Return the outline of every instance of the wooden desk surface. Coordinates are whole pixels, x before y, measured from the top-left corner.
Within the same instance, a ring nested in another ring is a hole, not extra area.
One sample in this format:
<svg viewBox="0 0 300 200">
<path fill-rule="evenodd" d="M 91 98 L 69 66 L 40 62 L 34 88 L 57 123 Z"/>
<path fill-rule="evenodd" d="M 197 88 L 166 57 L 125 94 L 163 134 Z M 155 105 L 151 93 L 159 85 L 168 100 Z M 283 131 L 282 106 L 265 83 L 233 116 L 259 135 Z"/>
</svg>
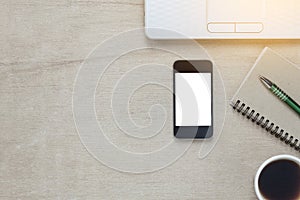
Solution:
<svg viewBox="0 0 300 200">
<path fill-rule="evenodd" d="M 0 36 L 0 103 L 0 199 L 207 199 L 256 199 L 253 184 L 253 178 L 257 169 L 262 162 L 271 156 L 285 153 L 300 156 L 296 152 L 241 119 L 228 108 L 224 129 L 218 143 L 210 154 L 204 159 L 199 159 L 199 142 L 195 142 L 185 154 L 172 165 L 156 172 L 136 175 L 116 171 L 105 166 L 91 156 L 81 143 L 74 124 L 72 109 L 72 92 L 76 74 L 85 58 L 96 46 L 113 35 L 133 29 L 143 27 L 143 0 L 55 0 L 49 1 L 25 0 L 1 1 Z M 300 40 L 200 40 L 199 43 L 204 46 L 220 70 L 223 78 L 228 100 L 232 96 L 263 48 L 268 46 L 286 57 L 296 64 L 300 64 Z M 139 143 L 140 139 L 130 144 L 130 140 L 118 141 L 118 133 L 113 128 L 106 134 L 117 144 L 126 149 L 145 151 Z M 145 98 L 153 103 L 155 99 L 148 98 L 152 90 L 145 88 L 136 98 L 137 102 L 145 101 Z M 108 75 L 107 82 L 123 74 L 122 67 Z M 133 118 L 142 119 L 139 123 L 148 123 L 146 114 L 133 112 Z M 148 52 L 141 52 L 134 55 L 137 60 L 147 60 Z M 164 131 L 163 135 L 171 136 L 171 131 Z M 151 145 L 146 147 L 153 150 L 158 146 Z M 107 109 L 98 104 L 98 110 Z M 114 126 L 108 121 L 107 127 Z"/>
</svg>

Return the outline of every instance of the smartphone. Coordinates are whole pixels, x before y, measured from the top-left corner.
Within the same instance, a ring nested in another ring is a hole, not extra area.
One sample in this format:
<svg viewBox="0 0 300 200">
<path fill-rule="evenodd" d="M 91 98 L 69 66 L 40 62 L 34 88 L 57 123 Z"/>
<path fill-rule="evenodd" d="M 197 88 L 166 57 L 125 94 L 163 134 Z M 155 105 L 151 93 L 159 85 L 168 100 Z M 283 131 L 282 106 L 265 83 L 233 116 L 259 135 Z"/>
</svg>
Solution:
<svg viewBox="0 0 300 200">
<path fill-rule="evenodd" d="M 176 138 L 191 139 L 202 139 L 211 138 L 213 135 L 213 72 L 213 65 L 211 61 L 205 60 L 179 60 L 174 63 L 173 68 L 173 87 L 174 91 L 173 95 L 174 123 L 174 135 Z"/>
</svg>

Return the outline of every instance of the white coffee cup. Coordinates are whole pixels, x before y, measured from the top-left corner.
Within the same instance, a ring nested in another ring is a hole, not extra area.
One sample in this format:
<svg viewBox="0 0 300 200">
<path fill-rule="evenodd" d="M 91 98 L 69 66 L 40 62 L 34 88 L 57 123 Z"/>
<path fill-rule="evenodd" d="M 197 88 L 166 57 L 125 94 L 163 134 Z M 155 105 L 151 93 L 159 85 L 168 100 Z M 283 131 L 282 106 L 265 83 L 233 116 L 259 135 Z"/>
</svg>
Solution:
<svg viewBox="0 0 300 200">
<path fill-rule="evenodd" d="M 254 185 L 256 194 L 259 200 L 265 200 L 265 199 L 261 193 L 260 189 L 259 188 L 259 178 L 261 174 L 261 173 L 266 166 L 271 163 L 275 161 L 282 160 L 289 160 L 294 162 L 300 165 L 300 159 L 296 157 L 289 155 L 279 155 L 270 158 L 263 163 L 259 168 L 256 174 L 254 181 Z"/>
</svg>

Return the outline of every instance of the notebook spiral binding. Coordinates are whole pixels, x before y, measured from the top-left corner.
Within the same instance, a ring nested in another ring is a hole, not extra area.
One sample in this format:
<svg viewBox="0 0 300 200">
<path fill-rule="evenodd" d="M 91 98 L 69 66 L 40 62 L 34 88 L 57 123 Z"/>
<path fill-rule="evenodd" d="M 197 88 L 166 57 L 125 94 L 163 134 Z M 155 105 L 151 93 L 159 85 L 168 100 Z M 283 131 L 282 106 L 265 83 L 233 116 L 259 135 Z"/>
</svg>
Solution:
<svg viewBox="0 0 300 200">
<path fill-rule="evenodd" d="M 255 123 L 263 128 L 272 135 L 289 145 L 296 150 L 300 152 L 300 143 L 298 139 L 293 137 L 278 126 L 277 127 L 274 123 L 267 119 L 259 113 L 252 109 L 244 103 L 243 103 L 239 100 L 238 99 L 234 105 L 233 104 L 233 109 L 245 116 L 254 123 Z"/>
</svg>

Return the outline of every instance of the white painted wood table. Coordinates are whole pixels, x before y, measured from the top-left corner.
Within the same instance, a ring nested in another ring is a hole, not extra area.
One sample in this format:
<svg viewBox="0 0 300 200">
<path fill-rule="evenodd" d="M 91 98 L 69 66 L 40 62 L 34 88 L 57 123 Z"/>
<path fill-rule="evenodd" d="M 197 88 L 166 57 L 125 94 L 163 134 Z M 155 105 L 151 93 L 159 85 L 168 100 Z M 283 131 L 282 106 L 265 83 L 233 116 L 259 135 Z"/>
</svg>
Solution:
<svg viewBox="0 0 300 200">
<path fill-rule="evenodd" d="M 254 127 L 231 111 L 229 106 L 222 135 L 211 153 L 203 159 L 198 158 L 200 142 L 194 142 L 189 150 L 173 164 L 154 173 L 135 174 L 120 172 L 107 167 L 90 155 L 81 142 L 74 123 L 72 109 L 72 97 L 73 85 L 78 71 L 85 58 L 96 46 L 112 36 L 130 30 L 143 27 L 143 0 L 54 0 L 50 1 L 40 0 L 1 0 L 0 5 L 0 44 L 0 164 L 0 199 L 207 199 L 255 199 L 253 184 L 253 178 L 258 167 L 266 159 L 274 155 L 285 153 L 300 156 L 295 152 L 259 129 Z M 221 72 L 226 89 L 227 101 L 232 96 L 261 51 L 267 45 L 295 63 L 300 65 L 300 40 L 198 40 L 199 44 L 203 45 Z M 127 150 L 145 152 L 159 148 L 168 138 L 172 138 L 171 120 L 167 121 L 167 128 L 158 137 L 146 141 L 134 139 L 125 135 L 121 135 L 110 117 L 102 114 L 109 111 L 110 107 L 107 103 L 111 82 L 117 80 L 135 65 L 151 61 L 149 55 L 156 57 L 157 62 L 166 58 L 161 53 L 148 50 L 142 50 L 131 54 L 115 63 L 100 84 L 102 89 L 96 90 L 96 108 L 99 114 L 98 120 L 105 123 L 107 137 L 119 147 Z M 168 106 L 172 100 L 171 95 L 164 96 L 165 90 L 154 86 L 149 88 L 141 88 L 132 99 L 135 103 L 131 111 L 132 118 L 141 124 L 149 123 L 148 109 L 150 105 L 162 99 Z M 171 84 L 171 76 L 162 81 Z"/>
</svg>

